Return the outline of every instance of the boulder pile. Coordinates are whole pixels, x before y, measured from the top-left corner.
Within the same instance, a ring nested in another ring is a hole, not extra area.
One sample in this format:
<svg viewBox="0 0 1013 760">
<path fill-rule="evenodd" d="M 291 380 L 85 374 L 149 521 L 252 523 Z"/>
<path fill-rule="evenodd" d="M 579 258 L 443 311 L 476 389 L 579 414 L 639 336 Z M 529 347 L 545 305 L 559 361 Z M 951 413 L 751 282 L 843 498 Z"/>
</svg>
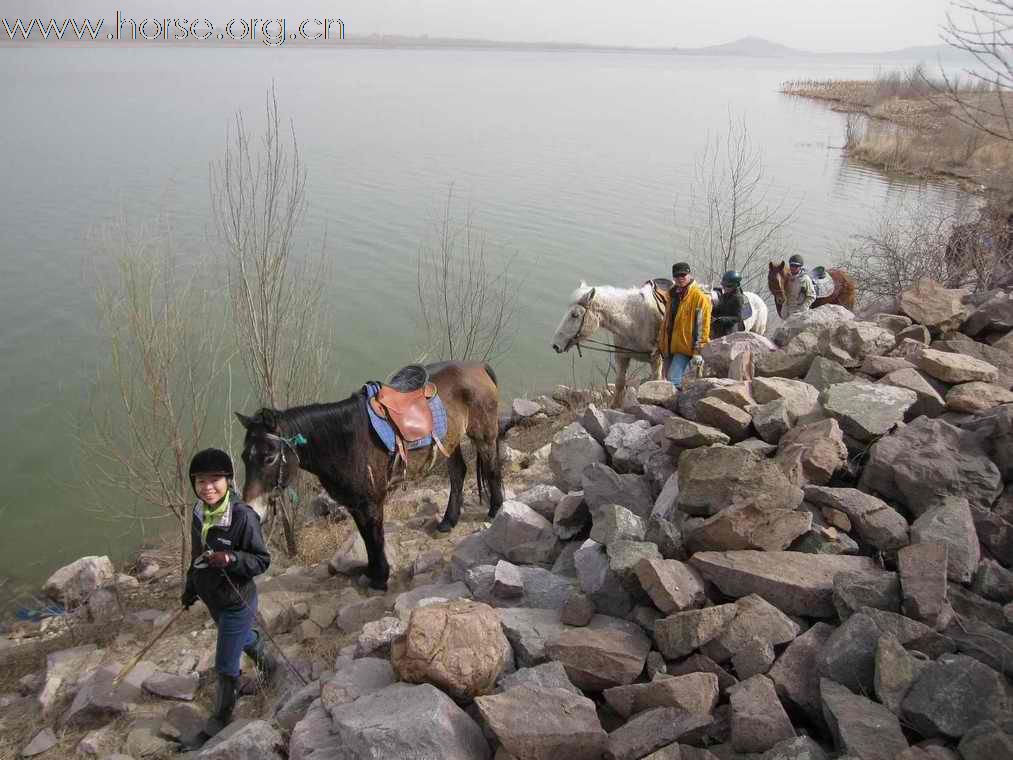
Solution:
<svg viewBox="0 0 1013 760">
<path fill-rule="evenodd" d="M 765 349 L 754 353 L 755 380 L 707 377 L 678 390 L 665 382 L 643 382 L 620 411 L 588 405 L 528 464 L 528 479 L 487 526 L 459 541 L 446 562 L 416 576 L 410 589 L 387 597 L 343 599 L 327 618 L 355 638 L 326 669 L 308 669 L 310 684 L 282 688 L 268 715 L 235 723 L 197 758 L 287 757 L 291 760 L 397 757 L 526 760 L 809 758 L 996 760 L 1013 756 L 1013 369 L 1008 296 L 995 292 L 973 303 L 968 295 L 925 280 L 899 297 L 896 310 L 861 320 L 841 307 L 823 307 L 784 322 Z M 94 669 L 94 650 L 53 654 L 38 697 L 44 708 L 63 683 L 92 668 L 59 725 L 83 721 L 99 728 L 140 692 L 186 688 L 148 668 L 110 694 L 107 669 Z M 513 404 L 515 421 L 560 413 L 545 403 Z"/>
</svg>

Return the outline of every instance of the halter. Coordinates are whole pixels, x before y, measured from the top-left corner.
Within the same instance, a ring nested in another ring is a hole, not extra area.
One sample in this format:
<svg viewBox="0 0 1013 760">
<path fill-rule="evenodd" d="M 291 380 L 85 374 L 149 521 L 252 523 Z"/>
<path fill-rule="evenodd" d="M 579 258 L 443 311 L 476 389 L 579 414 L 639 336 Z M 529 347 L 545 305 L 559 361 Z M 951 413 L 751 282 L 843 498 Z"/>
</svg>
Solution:
<svg viewBox="0 0 1013 760">
<path fill-rule="evenodd" d="M 287 463 L 286 453 L 286 449 L 290 449 L 298 466 L 301 466 L 301 461 L 296 450 L 296 446 L 307 444 L 307 439 L 300 433 L 288 438 L 271 433 L 263 432 L 264 437 L 281 442 L 281 461 L 278 468 L 276 482 L 274 487 L 271 493 L 277 493 L 283 489 L 282 482 L 282 474 Z"/>
<path fill-rule="evenodd" d="M 607 353 L 620 354 L 624 353 L 634 355 L 646 355 L 647 352 L 632 349 L 597 340 L 589 337 L 583 341 L 589 344 L 594 344 L 590 346 L 584 346 L 587 350 Z M 577 306 L 582 306 L 584 310 L 580 323 L 573 339 L 571 339 L 572 345 L 576 347 L 578 351 L 578 355 L 583 359 L 581 341 L 576 338 L 582 333 L 586 318 L 590 308 L 578 303 Z M 600 348 L 593 346 L 602 346 Z"/>
</svg>

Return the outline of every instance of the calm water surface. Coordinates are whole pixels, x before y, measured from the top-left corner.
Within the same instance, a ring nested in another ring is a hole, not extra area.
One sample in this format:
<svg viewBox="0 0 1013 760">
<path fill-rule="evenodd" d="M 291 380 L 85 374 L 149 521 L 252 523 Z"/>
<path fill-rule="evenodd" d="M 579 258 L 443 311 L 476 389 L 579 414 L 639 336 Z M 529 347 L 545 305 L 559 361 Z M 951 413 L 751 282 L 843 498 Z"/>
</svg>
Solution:
<svg viewBox="0 0 1013 760">
<path fill-rule="evenodd" d="M 166 212 L 184 253 L 208 244 L 208 164 L 221 154 L 229 121 L 238 109 L 259 127 L 266 90 L 275 82 L 282 111 L 294 124 L 309 174 L 306 237 L 317 241 L 325 230 L 335 274 L 326 291 L 337 317 L 335 396 L 342 397 L 367 379 L 381 377 L 415 356 L 415 253 L 430 234 L 451 182 L 462 207 L 469 205 L 498 257 L 516 255 L 514 271 L 524 277 L 513 348 L 496 365 L 507 396 L 539 391 L 571 379 L 571 358 L 553 355 L 548 341 L 577 282 L 633 285 L 667 272 L 691 223 L 689 208 L 695 159 L 712 136 L 727 129 L 729 117 L 746 119 L 753 139 L 762 146 L 773 195 L 800 205 L 788 236 L 812 263 L 828 263 L 847 238 L 900 198 L 926 193 L 933 203 L 953 205 L 965 199 L 956 187 L 893 181 L 841 158 L 844 118 L 824 105 L 778 95 L 778 83 L 791 78 L 871 77 L 877 67 L 840 61 L 792 61 L 683 57 L 643 53 L 470 50 L 63 48 L 50 46 L 0 50 L 8 88 L 4 101 L 0 191 L 0 418 L 4 424 L 0 444 L 0 576 L 36 584 L 54 568 L 83 554 L 126 555 L 139 537 L 135 525 L 94 515 L 80 487 L 83 464 L 73 432 L 87 421 L 86 405 L 96 367 L 108 359 L 98 350 L 90 258 L 95 231 L 122 215 L 139 226 Z M 589 376 L 586 363 L 576 362 L 578 380 Z M 120 495 L 108 494 L 109 504 L 127 506 Z M 388 284 L 381 297 L 373 285 L 380 277 Z"/>
</svg>

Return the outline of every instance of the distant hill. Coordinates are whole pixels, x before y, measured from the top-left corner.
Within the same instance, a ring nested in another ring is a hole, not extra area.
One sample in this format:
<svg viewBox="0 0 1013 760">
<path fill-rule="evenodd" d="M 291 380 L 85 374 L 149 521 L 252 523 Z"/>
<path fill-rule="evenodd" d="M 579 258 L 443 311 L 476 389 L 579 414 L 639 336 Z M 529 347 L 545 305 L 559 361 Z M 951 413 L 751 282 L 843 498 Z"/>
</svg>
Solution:
<svg viewBox="0 0 1013 760">
<path fill-rule="evenodd" d="M 696 48 L 672 48 L 672 52 L 681 55 L 713 55 L 782 58 L 805 57 L 841 57 L 877 60 L 919 60 L 930 64 L 938 60 L 945 60 L 949 62 L 973 62 L 974 58 L 969 54 L 945 44 L 914 46 L 890 51 L 872 52 L 816 52 L 794 48 L 754 36 L 748 36 L 731 42 L 715 45 Z"/>
</svg>

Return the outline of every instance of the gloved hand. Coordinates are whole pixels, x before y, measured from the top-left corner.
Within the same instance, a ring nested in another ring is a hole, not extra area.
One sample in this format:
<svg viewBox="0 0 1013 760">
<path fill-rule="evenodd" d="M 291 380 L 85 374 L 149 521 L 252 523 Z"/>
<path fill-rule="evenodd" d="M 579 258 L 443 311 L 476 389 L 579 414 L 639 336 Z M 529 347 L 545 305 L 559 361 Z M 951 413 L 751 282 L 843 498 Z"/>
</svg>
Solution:
<svg viewBox="0 0 1013 760">
<path fill-rule="evenodd" d="M 698 354 L 694 354 L 690 361 L 690 366 L 695 370 L 697 370 L 703 366 L 704 362 L 702 356 Z"/>
<path fill-rule="evenodd" d="M 223 551 L 217 551 L 212 553 L 208 558 L 208 566 L 212 568 L 222 569 L 228 566 L 233 560 L 232 556 L 229 552 Z"/>
</svg>

